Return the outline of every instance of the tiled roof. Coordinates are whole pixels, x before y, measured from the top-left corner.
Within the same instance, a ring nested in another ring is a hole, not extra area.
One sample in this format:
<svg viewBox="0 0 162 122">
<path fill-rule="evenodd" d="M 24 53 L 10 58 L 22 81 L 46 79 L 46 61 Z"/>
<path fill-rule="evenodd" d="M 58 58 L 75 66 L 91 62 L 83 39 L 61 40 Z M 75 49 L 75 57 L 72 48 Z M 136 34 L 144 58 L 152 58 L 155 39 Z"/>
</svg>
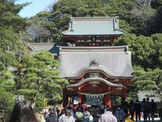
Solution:
<svg viewBox="0 0 162 122">
<path fill-rule="evenodd" d="M 120 30 L 119 27 L 119 19 L 118 21 L 117 17 L 71 17 L 71 22 L 69 24 L 69 29 L 66 31 L 62 32 L 62 35 L 121 35 L 125 33 L 125 31 Z"/>
<path fill-rule="evenodd" d="M 133 71 L 131 61 L 131 52 L 129 51 L 124 51 L 127 49 L 126 46 L 119 46 L 117 47 L 111 46 L 109 47 L 60 47 L 60 57 L 59 55 L 60 65 L 59 69 L 61 72 L 61 77 L 78 77 L 78 74 L 82 73 L 83 71 L 90 70 L 103 70 L 103 72 L 110 76 L 115 77 L 132 77 L 132 75 L 131 75 Z M 90 63 L 95 59 L 98 64 L 98 69 L 97 67 L 93 68 L 88 68 L 90 67 Z"/>
<path fill-rule="evenodd" d="M 33 54 L 42 50 L 44 50 L 49 51 L 52 47 L 53 49 L 54 43 L 28 43 L 28 45 L 30 49 L 32 54 Z"/>
</svg>

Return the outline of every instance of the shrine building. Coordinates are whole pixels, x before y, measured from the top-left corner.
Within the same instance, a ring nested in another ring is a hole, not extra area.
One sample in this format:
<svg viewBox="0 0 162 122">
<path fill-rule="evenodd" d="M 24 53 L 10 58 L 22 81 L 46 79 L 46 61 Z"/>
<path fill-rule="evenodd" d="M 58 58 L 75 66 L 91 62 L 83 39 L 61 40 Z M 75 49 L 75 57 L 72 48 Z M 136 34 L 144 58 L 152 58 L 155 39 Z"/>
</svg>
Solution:
<svg viewBox="0 0 162 122">
<path fill-rule="evenodd" d="M 131 80 L 133 77 L 132 73 L 133 71 L 131 60 L 131 53 L 128 49 L 128 46 L 112 46 L 115 39 L 116 39 L 126 32 L 119 29 L 119 20 L 115 17 L 71 17 L 71 21 L 70 21 L 68 30 L 61 33 L 62 39 L 70 43 L 70 46 L 60 46 L 59 51 L 58 58 L 60 62 L 60 66 L 59 69 L 61 73 L 61 78 L 66 78 L 70 83 L 63 88 L 63 102 L 64 106 L 71 102 L 75 103 L 80 102 L 85 102 L 89 105 L 97 105 L 99 106 L 103 104 L 111 106 L 115 101 L 116 97 L 118 96 L 126 98 L 126 88 L 131 84 Z"/>
</svg>

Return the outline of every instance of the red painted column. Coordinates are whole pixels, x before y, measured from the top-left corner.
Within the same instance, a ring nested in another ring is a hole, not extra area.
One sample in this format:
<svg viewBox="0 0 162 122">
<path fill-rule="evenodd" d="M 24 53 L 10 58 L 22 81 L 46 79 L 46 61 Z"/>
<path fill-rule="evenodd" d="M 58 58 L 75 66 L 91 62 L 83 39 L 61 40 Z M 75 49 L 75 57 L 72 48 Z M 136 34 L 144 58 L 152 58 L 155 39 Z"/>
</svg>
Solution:
<svg viewBox="0 0 162 122">
<path fill-rule="evenodd" d="M 104 96 L 105 102 L 105 106 L 109 105 L 110 108 L 111 106 L 111 94 L 110 93 Z"/>
<path fill-rule="evenodd" d="M 122 90 L 122 97 L 125 98 L 126 98 L 126 86 L 124 86 Z"/>
<path fill-rule="evenodd" d="M 63 107 L 67 106 L 67 104 L 68 100 L 66 92 L 67 92 L 66 88 L 63 88 Z"/>
<path fill-rule="evenodd" d="M 79 103 L 82 103 L 82 95 L 79 94 Z"/>
</svg>

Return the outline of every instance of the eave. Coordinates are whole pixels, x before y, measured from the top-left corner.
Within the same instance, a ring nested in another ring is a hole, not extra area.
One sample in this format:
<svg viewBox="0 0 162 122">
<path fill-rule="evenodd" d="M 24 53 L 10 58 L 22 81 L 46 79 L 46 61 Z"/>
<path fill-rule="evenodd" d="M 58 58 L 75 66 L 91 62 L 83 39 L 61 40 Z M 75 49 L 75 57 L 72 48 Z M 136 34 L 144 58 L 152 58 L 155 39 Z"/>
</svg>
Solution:
<svg viewBox="0 0 162 122">
<path fill-rule="evenodd" d="M 75 84 L 70 84 L 65 87 L 70 88 L 78 87 L 86 83 L 86 82 L 93 81 L 99 81 L 104 83 L 112 87 L 121 87 L 122 89 L 123 85 L 119 83 L 117 84 L 109 82 L 109 81 L 102 78 L 87 78 Z"/>
<path fill-rule="evenodd" d="M 120 36 L 124 34 L 72 34 L 74 35 L 70 34 L 67 34 L 63 33 L 65 34 L 61 33 L 61 36 L 65 37 L 69 37 L 74 36 L 72 37 L 85 36 Z"/>
<path fill-rule="evenodd" d="M 133 75 L 129 76 L 112 76 L 108 74 L 101 70 L 89 70 L 85 71 L 85 72 L 80 74 L 80 75 L 73 77 L 64 77 L 69 80 L 79 79 L 83 77 L 86 73 L 102 73 L 107 77 L 113 79 L 132 79 L 134 76 Z"/>
</svg>

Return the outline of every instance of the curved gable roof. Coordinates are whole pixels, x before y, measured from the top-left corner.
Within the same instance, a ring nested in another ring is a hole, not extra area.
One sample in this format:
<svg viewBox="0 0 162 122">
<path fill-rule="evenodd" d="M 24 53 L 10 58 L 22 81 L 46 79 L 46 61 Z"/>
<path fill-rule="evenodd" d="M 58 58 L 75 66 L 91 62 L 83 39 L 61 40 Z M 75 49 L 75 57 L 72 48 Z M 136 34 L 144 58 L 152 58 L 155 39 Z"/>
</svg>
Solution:
<svg viewBox="0 0 162 122">
<path fill-rule="evenodd" d="M 108 81 L 102 78 L 87 78 L 75 84 L 70 84 L 65 87 L 69 88 L 74 87 L 78 87 L 82 85 L 87 82 L 92 81 L 97 81 L 102 82 L 112 87 L 123 87 L 123 85 L 119 83 L 120 84 L 115 84 Z"/>
<path fill-rule="evenodd" d="M 112 78 L 116 77 L 120 77 L 120 75 L 119 74 L 115 74 L 109 70 L 109 69 L 102 65 L 97 65 L 99 66 L 90 66 L 84 69 L 81 69 L 81 70 L 77 72 L 79 73 L 74 76 L 74 80 L 75 78 L 79 78 L 83 77 L 86 73 L 94 72 L 98 72 L 102 73 L 107 76 L 111 78 L 112 76 Z"/>
</svg>

